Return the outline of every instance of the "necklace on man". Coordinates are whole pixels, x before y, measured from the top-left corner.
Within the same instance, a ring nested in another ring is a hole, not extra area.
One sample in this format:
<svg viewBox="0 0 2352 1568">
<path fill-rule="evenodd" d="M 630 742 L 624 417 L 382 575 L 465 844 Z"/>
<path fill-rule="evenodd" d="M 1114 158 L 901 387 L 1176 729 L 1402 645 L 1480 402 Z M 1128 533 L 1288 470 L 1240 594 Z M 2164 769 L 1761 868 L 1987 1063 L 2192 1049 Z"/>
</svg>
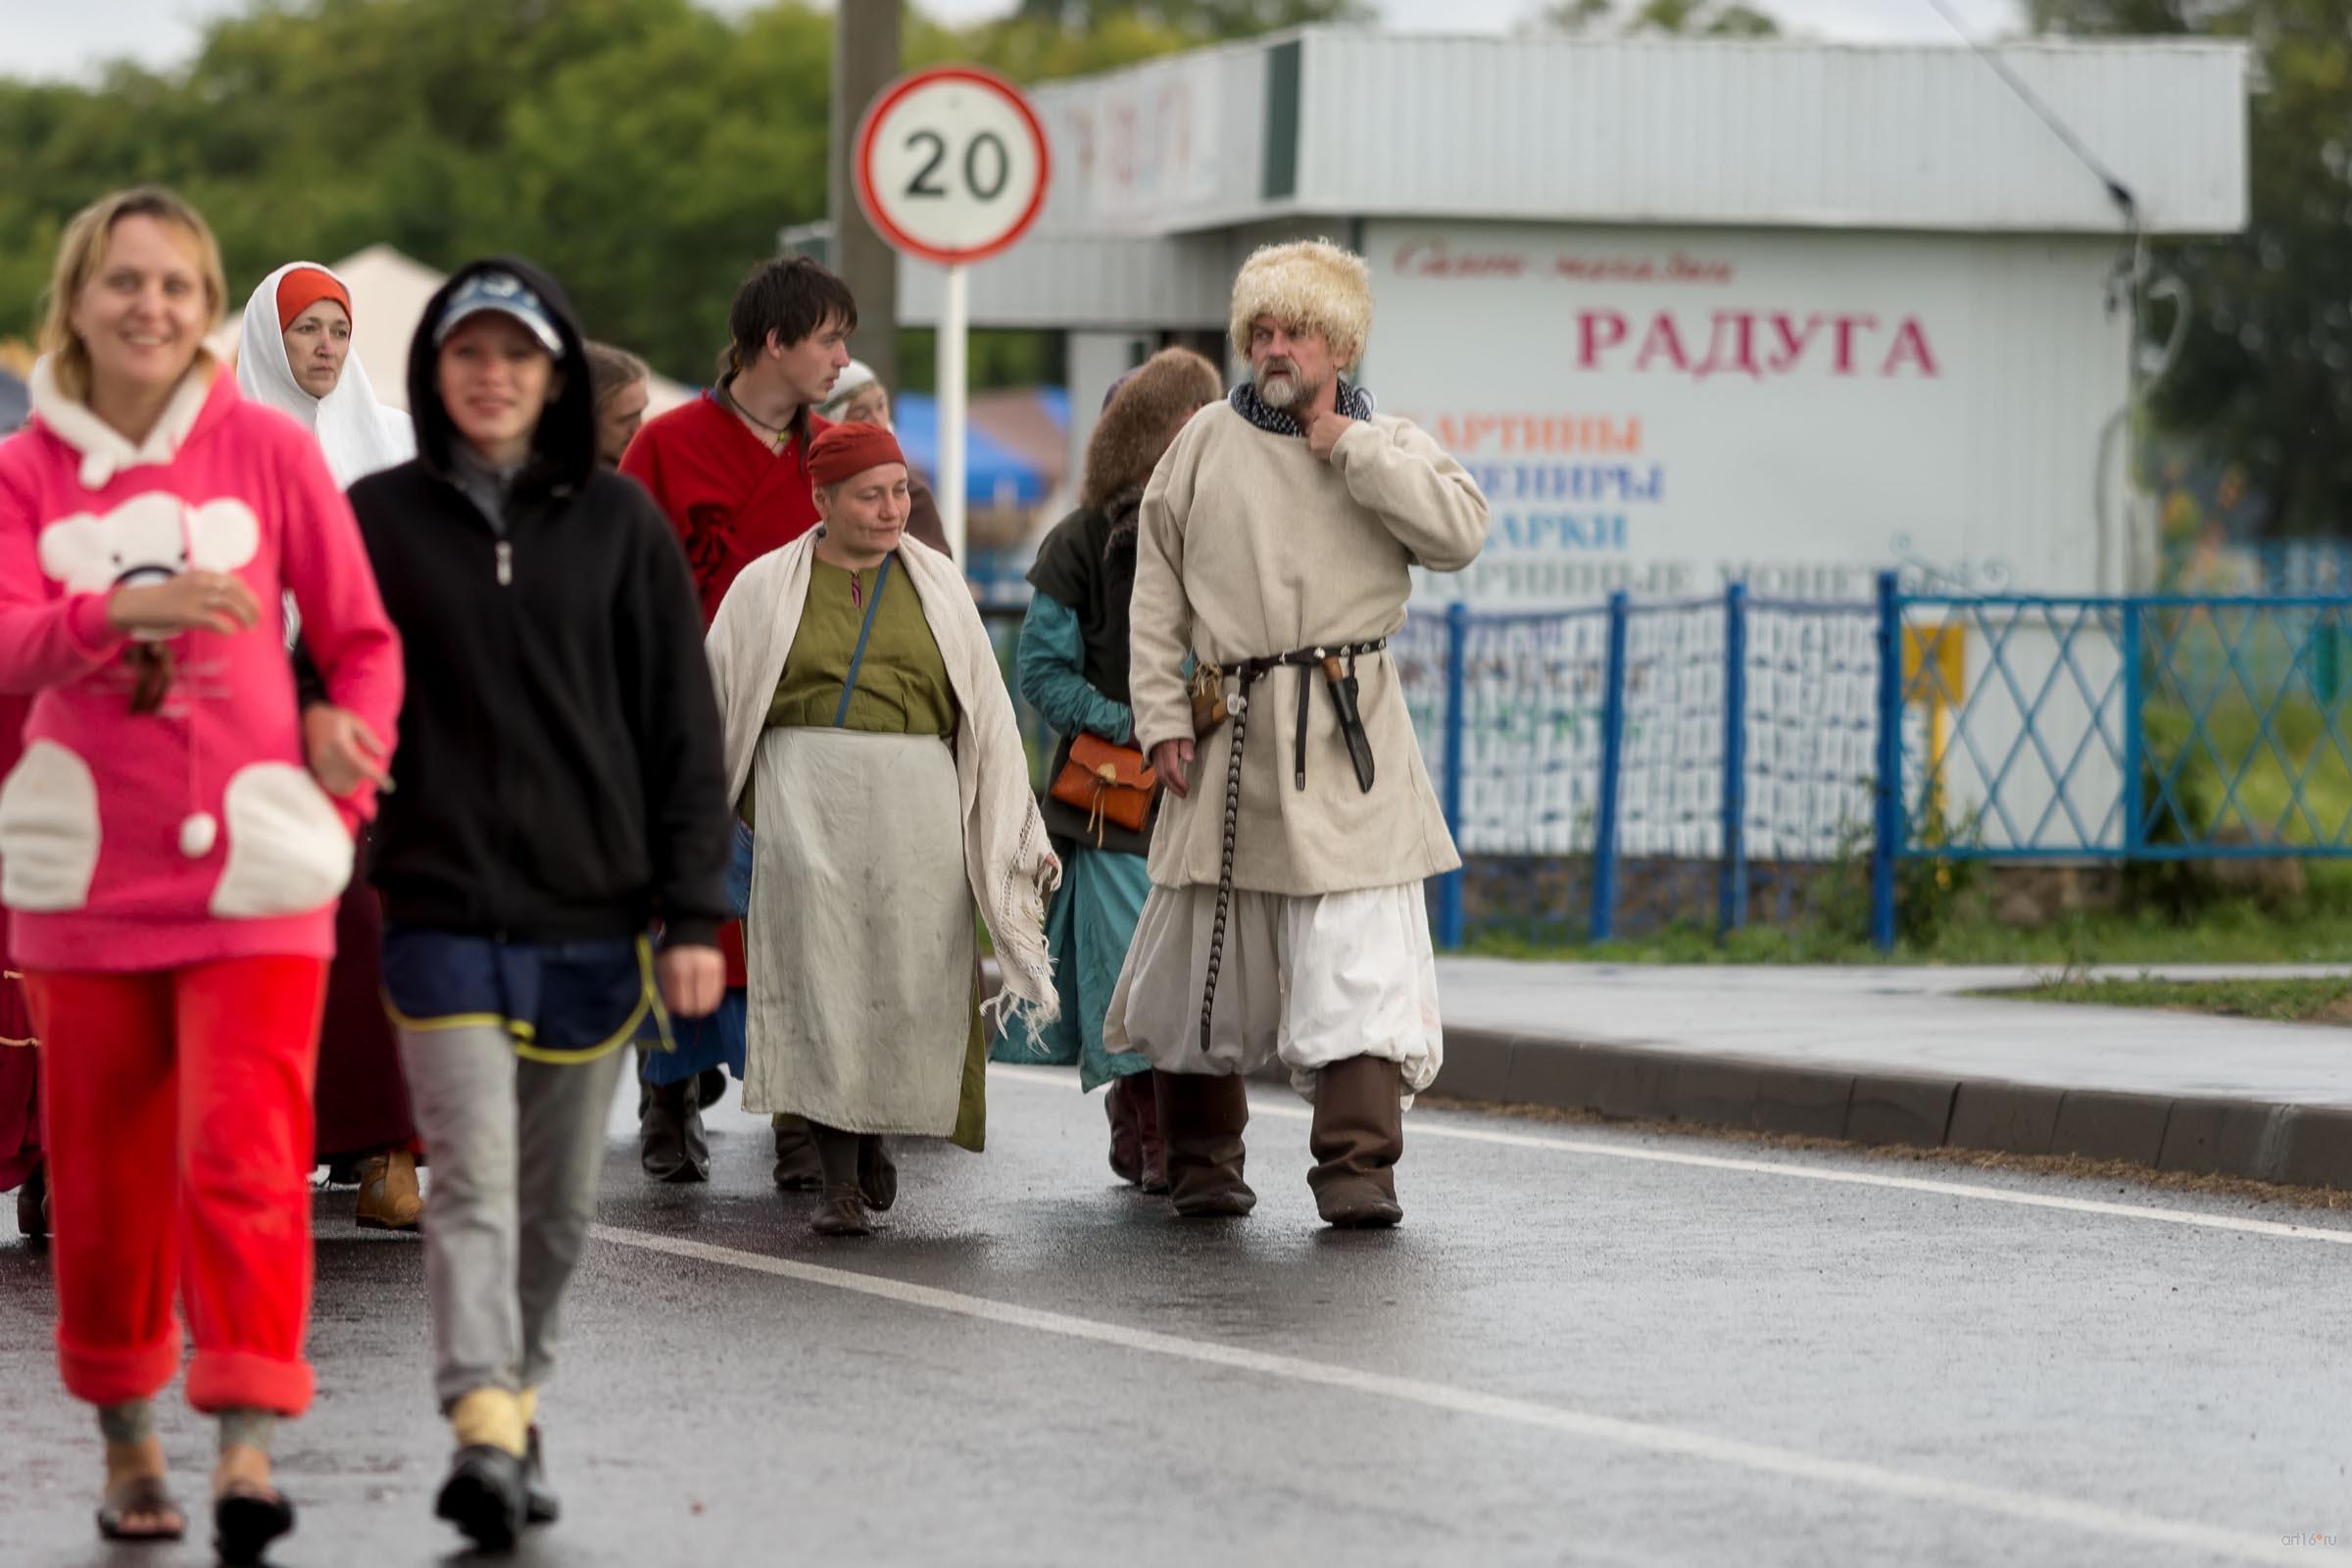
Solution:
<svg viewBox="0 0 2352 1568">
<path fill-rule="evenodd" d="M 753 415 L 738 401 L 730 399 L 737 415 L 776 451 L 780 452 L 788 442 L 790 419 L 782 426 L 769 426 Z"/>
</svg>

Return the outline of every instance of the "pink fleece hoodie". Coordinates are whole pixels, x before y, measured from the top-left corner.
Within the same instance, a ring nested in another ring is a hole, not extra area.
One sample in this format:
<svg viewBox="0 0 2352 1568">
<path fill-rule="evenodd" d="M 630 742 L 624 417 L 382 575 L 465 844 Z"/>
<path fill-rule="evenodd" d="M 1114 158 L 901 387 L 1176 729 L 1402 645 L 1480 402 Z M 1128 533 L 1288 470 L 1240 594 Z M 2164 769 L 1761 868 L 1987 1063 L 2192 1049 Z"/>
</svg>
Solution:
<svg viewBox="0 0 2352 1568">
<path fill-rule="evenodd" d="M 0 690 L 37 693 L 24 728 L 25 755 L 0 787 L 0 899 L 12 912 L 13 956 L 27 969 L 137 973 L 248 955 L 331 956 L 335 905 L 354 868 L 353 831 L 372 809 L 372 794 L 332 802 L 308 774 L 280 605 L 290 591 L 329 697 L 391 742 L 402 696 L 402 659 L 350 511 L 310 433 L 284 415 L 247 401 L 208 356 L 199 360 L 145 444 L 136 448 L 60 391 L 45 361 L 32 373 L 33 424 L 0 445 Z M 105 602 L 116 585 L 164 579 L 189 567 L 236 574 L 262 608 L 259 625 L 231 637 L 199 630 L 169 639 L 176 678 L 156 713 L 131 713 L 130 641 L 110 630 Z"/>
</svg>

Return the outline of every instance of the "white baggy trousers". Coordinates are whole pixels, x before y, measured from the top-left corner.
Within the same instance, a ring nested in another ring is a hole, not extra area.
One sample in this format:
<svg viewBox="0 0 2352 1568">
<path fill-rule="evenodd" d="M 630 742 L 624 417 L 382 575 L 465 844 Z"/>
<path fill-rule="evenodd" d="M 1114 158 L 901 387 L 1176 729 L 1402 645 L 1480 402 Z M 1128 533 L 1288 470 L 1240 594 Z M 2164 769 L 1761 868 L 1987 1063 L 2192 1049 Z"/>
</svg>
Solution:
<svg viewBox="0 0 2352 1568">
<path fill-rule="evenodd" d="M 1214 886 L 1152 887 L 1103 1025 L 1106 1051 L 1142 1053 L 1156 1070 L 1200 1074 L 1251 1073 L 1276 1058 L 1289 1069 L 1295 1089 L 1311 1099 L 1320 1067 L 1359 1055 L 1399 1062 L 1407 1096 L 1428 1088 L 1442 1064 L 1443 1043 L 1434 956 L 1420 882 L 1301 898 L 1237 890 L 1233 892 L 1207 1048 L 1201 1047 L 1200 1014 L 1217 902 Z"/>
</svg>

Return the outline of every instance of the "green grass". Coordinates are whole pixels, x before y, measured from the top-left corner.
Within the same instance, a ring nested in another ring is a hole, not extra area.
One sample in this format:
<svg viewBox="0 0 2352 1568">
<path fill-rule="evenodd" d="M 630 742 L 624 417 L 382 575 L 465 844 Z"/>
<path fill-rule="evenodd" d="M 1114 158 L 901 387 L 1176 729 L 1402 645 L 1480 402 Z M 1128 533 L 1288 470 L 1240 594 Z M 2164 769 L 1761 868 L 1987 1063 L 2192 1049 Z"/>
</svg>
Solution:
<svg viewBox="0 0 2352 1568">
<path fill-rule="evenodd" d="M 1954 919 L 1926 948 L 1904 945 L 1883 956 L 1866 942 L 1817 928 L 1748 927 L 1719 943 L 1711 930 L 1676 928 L 1640 940 L 1577 946 L 1534 943 L 1494 934 L 1469 942 L 1467 953 L 1515 958 L 1643 963 L 2042 965 L 2056 968 L 2165 963 L 2338 962 L 2352 960 L 2352 903 L 2318 897 L 2300 913 L 2276 913 L 2249 902 L 2213 906 L 2185 923 L 2149 910 L 2076 915 L 2034 930 L 2007 926 L 1986 915 Z"/>
<path fill-rule="evenodd" d="M 2335 725 L 2310 701 L 2288 700 L 2268 715 L 2241 698 L 2219 702 L 2201 715 L 2201 733 L 2192 739 L 2199 717 L 2181 705 L 2150 703 L 2146 722 L 2151 760 L 2165 770 L 2170 808 L 2186 818 L 2184 825 L 2193 835 L 2303 844 L 2342 842 L 2352 822 L 2352 759 L 2347 759 L 2340 715 Z"/>
<path fill-rule="evenodd" d="M 1978 993 L 2002 1000 L 2049 1002 L 2154 1008 L 2275 1021 L 2317 1021 L 2332 1023 L 2352 1022 L 2352 979 L 2323 980 L 2306 979 L 2178 982 L 2142 977 L 2134 979 L 2061 979 L 2029 989 Z"/>
</svg>

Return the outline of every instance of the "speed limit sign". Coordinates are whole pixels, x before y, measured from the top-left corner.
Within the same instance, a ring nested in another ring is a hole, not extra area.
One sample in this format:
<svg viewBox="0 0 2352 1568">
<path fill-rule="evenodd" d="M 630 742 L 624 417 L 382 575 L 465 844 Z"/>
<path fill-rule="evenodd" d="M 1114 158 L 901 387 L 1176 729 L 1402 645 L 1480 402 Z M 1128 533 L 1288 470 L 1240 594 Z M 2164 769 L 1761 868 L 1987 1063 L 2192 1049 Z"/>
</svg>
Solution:
<svg viewBox="0 0 2352 1568">
<path fill-rule="evenodd" d="M 948 267 L 982 260 L 1010 246 L 1032 223 L 1045 200 L 1051 169 L 1047 140 L 1035 112 L 1014 86 L 991 73 L 967 65 L 932 69 L 900 79 L 875 100 L 861 121 L 857 141 L 856 187 L 860 206 L 877 232 L 899 251 Z"/>
</svg>

